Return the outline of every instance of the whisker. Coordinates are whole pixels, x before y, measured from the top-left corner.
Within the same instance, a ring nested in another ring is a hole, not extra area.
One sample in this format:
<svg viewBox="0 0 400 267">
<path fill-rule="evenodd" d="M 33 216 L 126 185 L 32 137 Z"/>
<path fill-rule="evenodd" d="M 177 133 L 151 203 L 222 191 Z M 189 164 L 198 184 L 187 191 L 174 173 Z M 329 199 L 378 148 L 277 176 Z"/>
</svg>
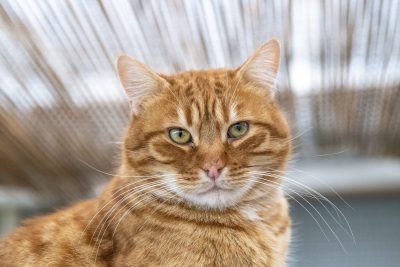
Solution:
<svg viewBox="0 0 400 267">
<path fill-rule="evenodd" d="M 117 196 L 115 196 L 104 205 L 103 206 L 100 210 L 97 211 L 95 215 L 94 215 L 86 226 L 81 235 L 79 240 L 81 240 L 83 236 L 87 229 L 98 214 L 107 206 L 111 203 L 117 198 L 121 196 L 121 195 L 129 192 L 130 190 L 125 191 L 127 192 L 120 192 L 123 190 L 127 187 L 133 186 L 138 183 L 141 182 L 143 182 L 143 178 L 145 177 L 141 177 L 141 180 L 138 180 L 131 182 L 115 191 L 112 195 L 119 193 Z"/>
<path fill-rule="evenodd" d="M 299 138 L 310 131 L 312 128 L 313 127 L 309 127 L 307 128 L 302 131 L 298 133 L 293 137 L 285 141 L 286 145 L 288 143 L 293 143 L 293 141 L 297 140 Z"/>
<path fill-rule="evenodd" d="M 127 176 L 115 174 L 110 173 L 100 170 L 81 159 L 77 158 L 77 159 L 90 168 L 100 173 L 110 176 L 114 177 L 129 178 L 140 178 L 153 177 L 157 178 L 158 177 L 162 177 L 170 175 L 168 174 L 153 175 L 137 176 Z"/>
<path fill-rule="evenodd" d="M 130 191 L 127 188 L 127 192 L 120 192 L 127 187 L 132 186 L 132 184 L 135 184 L 139 182 L 140 181 L 134 181 L 136 182 L 129 183 L 126 185 L 118 189 L 117 191 L 113 193 L 113 195 L 119 192 L 121 193 L 117 195 L 119 196 L 115 196 L 109 201 L 104 205 L 103 205 L 101 209 L 96 212 L 95 214 L 87 224 L 80 236 L 79 241 L 80 241 L 87 230 L 87 229 L 98 214 L 107 206 L 117 198 L 123 194 L 124 194 Z"/>
<path fill-rule="evenodd" d="M 306 192 L 313 193 L 320 197 L 320 198 L 316 198 L 317 200 L 325 209 L 334 220 L 342 229 L 342 230 L 352 238 L 353 242 L 355 242 L 354 234 L 353 233 L 350 225 L 346 217 L 343 213 L 337 206 L 324 196 L 322 194 L 310 187 L 292 179 L 288 176 L 275 176 L 275 177 L 284 179 L 285 181 L 305 189 Z M 342 226 L 332 214 L 322 201 L 321 203 L 320 199 L 324 200 L 325 201 L 332 206 L 338 216 L 342 216 L 342 217 L 345 221 L 349 229 L 350 233 Z M 267 176 L 272 176 L 272 174 L 267 174 Z"/>
<path fill-rule="evenodd" d="M 108 210 L 98 224 L 98 225 L 93 233 L 90 243 L 91 243 L 98 229 L 99 229 L 98 236 L 97 234 L 96 240 L 100 236 L 103 231 L 104 225 L 103 221 L 107 221 L 114 212 L 119 205 L 121 203 L 125 201 L 126 199 L 131 197 L 144 191 L 149 188 L 154 187 L 163 183 L 160 181 L 142 185 L 128 190 L 128 192 L 125 192 L 127 195 L 115 203 L 110 210 Z M 134 192 L 134 194 L 131 193 L 135 190 L 139 190 Z M 99 241 L 96 241 L 96 245 L 97 243 Z M 124 208 L 127 205 L 125 204 Z"/>
<path fill-rule="evenodd" d="M 118 202 L 113 205 L 112 209 L 107 212 L 106 215 L 104 215 L 102 219 L 96 228 L 92 236 L 92 240 L 91 238 L 90 242 L 91 243 L 96 233 L 99 226 L 101 225 L 101 227 L 97 235 L 95 244 L 90 255 L 91 255 L 92 258 L 96 247 L 97 247 L 94 261 L 96 264 L 99 248 L 100 250 L 101 243 L 106 232 L 111 222 L 108 222 L 106 227 L 103 232 L 103 228 L 105 227 L 105 223 L 102 223 L 103 220 L 108 220 L 109 218 L 113 213 L 115 209 L 115 207 L 118 207 L 119 203 L 120 203 L 124 200 L 119 200 Z M 132 194 L 129 194 L 124 198 L 128 197 L 132 197 L 136 195 Z"/>
<path fill-rule="evenodd" d="M 311 155 L 310 157 L 312 158 L 319 157 L 334 156 L 345 153 L 347 151 L 346 149 L 341 151 L 336 152 L 323 154 Z"/>
<path fill-rule="evenodd" d="M 114 232 L 112 236 L 113 238 L 116 233 L 118 227 L 121 222 L 125 216 L 126 215 L 122 216 L 120 220 L 116 226 L 114 230 Z M 163 204 L 167 201 L 175 197 L 176 197 L 174 193 L 172 196 L 168 198 L 158 205 L 159 206 Z M 169 195 L 167 194 L 170 193 L 172 193 L 168 191 L 170 190 L 165 190 L 168 192 L 169 193 L 163 194 L 165 195 Z M 144 225 L 147 221 L 148 220 L 147 218 L 143 224 Z M 156 210 L 154 210 L 153 213 L 149 214 L 152 215 L 153 215 Z"/>
<path fill-rule="evenodd" d="M 288 178 L 290 177 L 285 177 L 285 180 L 293 184 L 301 185 L 302 186 L 307 190 L 311 190 L 317 194 L 323 197 L 322 199 L 332 206 L 338 216 L 341 216 L 344 220 L 349 230 L 349 232 L 347 232 L 347 230 L 343 228 L 341 223 L 339 223 L 336 219 L 330 212 L 326 207 L 323 202 L 319 201 L 320 203 L 327 211 L 335 221 L 350 237 L 351 234 L 351 237 L 354 243 L 356 243 L 354 235 L 351 227 L 347 219 L 347 218 L 339 208 L 332 202 L 321 194 L 315 190 L 305 185 L 295 181 L 295 180 Z"/>
<path fill-rule="evenodd" d="M 324 236 L 329 242 L 330 240 L 327 236 L 323 228 L 319 222 L 309 210 L 300 202 L 295 198 L 289 194 L 287 195 L 296 202 L 302 207 L 306 210 L 306 211 L 313 219 L 316 223 L 318 227 Z M 256 180 L 253 181 L 253 182 L 262 184 L 266 186 L 269 186 L 273 188 L 278 188 L 270 184 L 266 183 Z"/>
<path fill-rule="evenodd" d="M 354 208 L 344 200 L 336 190 L 326 182 L 320 179 L 319 178 L 312 175 L 308 174 L 304 171 L 297 168 L 292 167 L 292 169 L 293 169 L 304 174 L 308 175 L 308 177 L 315 179 L 320 182 L 327 186 L 340 200 L 350 208 L 353 210 L 354 210 Z"/>
<path fill-rule="evenodd" d="M 349 229 L 351 234 L 349 234 L 342 224 L 337 221 L 337 220 L 322 202 L 317 198 L 316 198 L 318 202 L 322 205 L 329 214 L 338 225 L 348 236 L 354 240 L 354 238 L 350 225 L 348 224 Z M 309 204 L 319 215 L 328 227 L 337 240 L 338 238 L 336 234 L 329 225 L 324 218 L 319 212 L 312 204 L 299 194 L 290 188 L 287 188 L 287 190 L 291 190 Z M 332 207 L 336 207 L 342 215 L 345 220 L 347 221 L 347 220 L 342 212 L 332 203 Z M 273 176 L 272 174 L 266 175 L 265 174 L 258 177 L 267 176 Z M 344 250 L 345 252 L 345 250 L 339 239 L 338 241 Z M 268 183 L 273 183 L 278 184 L 272 181 L 268 181 Z M 329 203 L 330 202 L 329 200 L 325 200 L 326 198 L 323 199 Z M 279 176 L 275 177 L 281 178 L 283 178 Z M 301 183 L 299 184 L 303 186 Z M 317 192 L 316 192 L 316 193 L 320 194 Z"/>
<path fill-rule="evenodd" d="M 292 180 L 289 176 L 285 175 L 286 176 L 277 176 L 277 178 L 282 178 L 286 181 L 290 183 L 305 189 L 307 193 L 308 192 L 311 193 L 311 192 L 317 195 L 322 198 L 322 199 L 332 206 L 338 216 L 340 216 L 344 219 L 347 226 L 349 230 L 349 232 L 343 227 L 341 223 L 338 222 L 336 218 L 335 218 L 324 204 L 323 202 L 316 198 L 319 203 L 321 204 L 334 220 L 342 229 L 345 233 L 351 237 L 354 243 L 356 243 L 354 235 L 351 227 L 346 217 L 340 209 L 332 202 L 327 198 L 317 191 L 310 187 L 293 179 Z"/>
<path fill-rule="evenodd" d="M 108 229 L 118 213 L 118 212 L 124 208 L 129 204 L 135 200 L 139 198 L 138 197 L 137 195 L 136 197 L 132 199 L 116 212 L 115 213 L 115 214 L 111 219 L 107 226 L 102 233 L 101 237 L 100 237 L 100 241 L 97 246 L 96 244 L 97 250 L 95 259 L 96 261 L 98 253 L 101 243 L 101 241 L 103 238 Z M 118 227 L 123 218 L 136 207 L 140 204 L 144 202 L 145 200 L 150 197 L 151 199 L 151 195 L 149 196 L 147 196 L 147 198 L 144 198 L 140 200 L 127 210 L 121 217 L 121 218 L 118 223 L 117 226 Z M 153 192 L 155 192 L 159 190 L 159 188 L 154 188 L 148 192 L 149 194 Z M 115 234 L 115 228 L 112 236 L 112 240 Z M 134 195 L 129 195 L 129 198 L 133 196 Z M 99 235 L 100 236 L 100 232 Z"/>
<path fill-rule="evenodd" d="M 317 209 L 307 200 L 299 194 L 293 190 L 288 188 L 286 188 L 297 195 L 308 204 L 309 204 L 312 209 L 316 212 L 323 221 L 328 228 L 334 236 L 335 238 L 338 242 L 344 251 L 344 252 L 348 253 L 347 252 L 340 239 L 337 235 L 336 233 L 325 219 Z M 265 184 L 265 183 L 258 181 L 254 181 L 260 183 Z M 267 182 L 272 182 L 270 181 L 269 181 Z M 297 202 L 298 203 L 300 204 L 301 203 Z M 324 235 L 326 236 L 325 233 Z M 329 239 L 328 240 L 329 242 Z"/>
</svg>

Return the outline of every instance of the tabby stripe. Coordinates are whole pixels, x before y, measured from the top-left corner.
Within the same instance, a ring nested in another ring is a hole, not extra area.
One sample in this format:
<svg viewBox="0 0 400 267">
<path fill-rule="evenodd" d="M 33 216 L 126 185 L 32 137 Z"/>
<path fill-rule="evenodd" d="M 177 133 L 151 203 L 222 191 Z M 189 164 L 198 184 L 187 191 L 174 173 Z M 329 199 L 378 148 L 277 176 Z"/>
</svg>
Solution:
<svg viewBox="0 0 400 267">
<path fill-rule="evenodd" d="M 190 106 L 187 106 L 187 109 L 186 107 L 184 111 L 185 115 L 186 121 L 190 128 L 192 125 L 192 117 L 191 113 Z"/>
<path fill-rule="evenodd" d="M 161 130 L 157 130 L 159 131 L 153 131 L 146 134 L 143 138 L 140 143 L 132 147 L 128 147 L 127 145 L 126 149 L 133 151 L 146 148 L 149 141 L 151 139 L 161 134 L 165 135 L 165 131 Z"/>
<path fill-rule="evenodd" d="M 250 152 L 250 154 L 255 155 L 259 155 L 272 154 L 274 151 L 270 149 L 265 149 L 267 150 L 258 151 L 254 151 Z"/>
<path fill-rule="evenodd" d="M 271 136 L 273 136 L 282 139 L 287 138 L 287 135 L 288 134 L 279 132 L 279 130 L 275 127 L 269 123 L 259 122 L 252 122 L 252 124 L 266 129 L 270 132 Z"/>
</svg>

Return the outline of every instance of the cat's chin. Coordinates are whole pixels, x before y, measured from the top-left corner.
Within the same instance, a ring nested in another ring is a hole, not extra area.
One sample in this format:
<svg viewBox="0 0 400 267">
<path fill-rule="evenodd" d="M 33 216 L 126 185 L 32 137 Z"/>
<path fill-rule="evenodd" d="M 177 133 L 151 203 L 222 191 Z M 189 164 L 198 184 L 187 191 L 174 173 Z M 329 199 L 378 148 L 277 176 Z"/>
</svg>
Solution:
<svg viewBox="0 0 400 267">
<path fill-rule="evenodd" d="M 239 202 L 243 197 L 247 191 L 245 187 L 239 190 L 224 189 L 222 188 L 214 187 L 210 189 L 196 194 L 192 193 L 177 192 L 178 196 L 179 195 L 191 204 L 198 207 L 203 209 L 222 210 L 233 206 Z"/>
<path fill-rule="evenodd" d="M 236 184 L 236 188 L 229 184 L 223 181 L 225 179 L 220 179 L 220 181 L 215 184 L 211 183 L 201 184 L 196 190 L 186 191 L 182 190 L 176 183 L 172 182 L 167 183 L 167 185 L 172 192 L 173 192 L 185 202 L 186 202 L 191 206 L 197 207 L 201 209 L 212 210 L 223 210 L 234 206 L 239 203 L 254 184 L 253 179 L 249 179 L 247 183 L 245 183 L 238 188 Z M 206 182 L 207 180 L 205 177 L 203 177 Z"/>
</svg>

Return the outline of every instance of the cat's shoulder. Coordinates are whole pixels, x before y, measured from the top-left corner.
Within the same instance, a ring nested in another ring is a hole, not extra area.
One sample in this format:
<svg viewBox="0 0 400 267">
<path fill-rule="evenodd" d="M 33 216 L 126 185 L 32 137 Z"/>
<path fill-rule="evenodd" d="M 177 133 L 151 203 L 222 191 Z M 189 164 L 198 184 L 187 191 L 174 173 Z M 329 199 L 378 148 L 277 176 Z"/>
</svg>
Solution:
<svg viewBox="0 0 400 267">
<path fill-rule="evenodd" d="M 79 229 L 84 228 L 90 215 L 95 208 L 96 204 L 96 200 L 80 201 L 73 206 L 45 215 L 38 216 L 24 221 L 19 227 L 5 237 L 0 243 L 0 252 L 4 247 L 6 245 L 11 247 L 14 245 L 21 247 L 28 247 L 33 248 L 37 245 L 43 247 L 43 244 L 49 244 L 58 242 L 61 237 L 66 239 L 75 235 L 74 232 Z"/>
<path fill-rule="evenodd" d="M 75 258 L 79 253 L 76 249 L 77 242 L 82 239 L 82 235 L 91 215 L 96 208 L 96 200 L 81 201 L 68 208 L 60 210 L 51 214 L 39 216 L 31 219 L 25 220 L 23 224 L 0 241 L 0 266 L 13 266 L 14 263 L 25 263 L 35 265 L 39 263 L 51 262 L 55 259 L 62 256 L 67 259 Z"/>
</svg>

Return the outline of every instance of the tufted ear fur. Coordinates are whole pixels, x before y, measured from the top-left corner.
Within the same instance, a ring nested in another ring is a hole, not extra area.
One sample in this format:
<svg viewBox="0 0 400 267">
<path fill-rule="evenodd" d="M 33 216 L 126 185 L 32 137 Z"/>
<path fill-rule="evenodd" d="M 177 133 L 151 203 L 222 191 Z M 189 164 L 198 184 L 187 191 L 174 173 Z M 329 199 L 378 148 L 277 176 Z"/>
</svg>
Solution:
<svg viewBox="0 0 400 267">
<path fill-rule="evenodd" d="M 132 113 L 136 114 L 140 112 L 141 103 L 147 98 L 159 90 L 166 81 L 143 63 L 137 60 L 126 55 L 123 55 L 118 58 L 117 63 L 117 68 L 120 80 L 124 88 L 130 103 Z"/>
<path fill-rule="evenodd" d="M 280 45 L 277 39 L 271 39 L 259 47 L 242 66 L 238 70 L 238 74 L 242 79 L 256 87 L 268 89 L 273 90 L 275 86 L 276 77 L 279 69 L 280 61 Z"/>
</svg>

